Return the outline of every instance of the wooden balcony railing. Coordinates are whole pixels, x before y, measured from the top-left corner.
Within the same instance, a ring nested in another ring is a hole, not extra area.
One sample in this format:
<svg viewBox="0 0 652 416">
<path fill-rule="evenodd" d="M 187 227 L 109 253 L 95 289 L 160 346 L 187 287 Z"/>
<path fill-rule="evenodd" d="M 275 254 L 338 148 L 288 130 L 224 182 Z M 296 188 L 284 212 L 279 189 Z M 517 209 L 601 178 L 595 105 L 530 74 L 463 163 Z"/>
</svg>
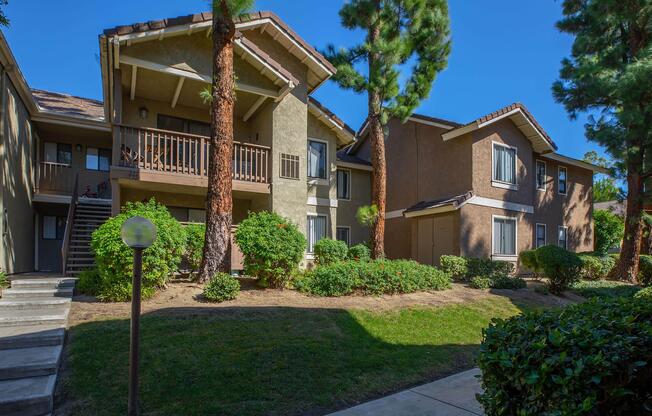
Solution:
<svg viewBox="0 0 652 416">
<path fill-rule="evenodd" d="M 208 173 L 209 138 L 204 136 L 157 129 L 117 125 L 119 133 L 114 144 L 119 150 L 118 166 L 165 172 L 178 173 L 200 177 L 207 177 Z M 238 142 L 234 142 L 232 162 L 233 166 L 233 179 L 244 181 L 262 183 L 270 183 L 270 148 L 263 146 Z"/>
<path fill-rule="evenodd" d="M 73 168 L 71 165 L 51 162 L 41 162 L 37 182 L 39 190 L 51 192 L 55 193 L 70 194 L 73 192 L 75 178 L 79 170 Z"/>
</svg>

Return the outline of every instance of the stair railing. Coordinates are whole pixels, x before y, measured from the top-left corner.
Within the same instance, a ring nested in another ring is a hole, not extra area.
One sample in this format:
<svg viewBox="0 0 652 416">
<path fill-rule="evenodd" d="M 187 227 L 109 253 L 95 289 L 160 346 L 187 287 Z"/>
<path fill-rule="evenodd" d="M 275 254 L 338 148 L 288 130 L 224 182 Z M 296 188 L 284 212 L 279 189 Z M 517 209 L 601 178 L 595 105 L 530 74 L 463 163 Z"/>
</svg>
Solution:
<svg viewBox="0 0 652 416">
<path fill-rule="evenodd" d="M 73 222 L 78 200 L 78 186 L 79 172 L 75 176 L 74 185 L 71 198 L 63 239 L 61 251 L 62 259 L 62 270 L 64 276 L 68 276 L 67 265 L 67 260 L 72 232 Z"/>
</svg>

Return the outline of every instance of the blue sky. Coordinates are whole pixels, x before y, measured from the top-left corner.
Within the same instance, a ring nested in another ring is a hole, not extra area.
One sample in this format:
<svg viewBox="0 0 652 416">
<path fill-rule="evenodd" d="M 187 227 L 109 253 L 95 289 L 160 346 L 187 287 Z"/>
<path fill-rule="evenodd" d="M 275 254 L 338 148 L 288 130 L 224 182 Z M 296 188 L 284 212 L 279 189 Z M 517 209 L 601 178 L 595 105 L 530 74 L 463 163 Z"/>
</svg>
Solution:
<svg viewBox="0 0 652 416">
<path fill-rule="evenodd" d="M 584 136 L 584 117 L 571 122 L 562 106 L 553 101 L 550 84 L 557 78 L 561 59 L 569 54 L 572 38 L 558 32 L 554 25 L 561 15 L 561 1 L 485 0 L 449 0 L 453 45 L 448 67 L 436 80 L 430 97 L 416 112 L 461 122 L 467 122 L 516 101 L 524 103 L 558 144 L 560 153 L 579 158 L 588 150 L 600 150 L 597 144 L 587 142 Z M 101 99 L 101 86 L 97 38 L 103 29 L 118 25 L 189 14 L 208 9 L 208 0 L 114 0 L 110 2 L 95 0 L 61 0 L 54 2 L 39 0 L 10 0 L 5 12 L 11 20 L 11 26 L 3 30 L 26 78 L 31 87 Z M 257 0 L 256 10 L 273 10 L 309 42 L 319 49 L 330 43 L 340 46 L 350 45 L 360 40 L 362 34 L 349 32 L 340 26 L 338 11 L 344 1 L 332 0 Z M 340 89 L 330 81 L 314 95 L 356 130 L 366 115 L 366 98 Z"/>
</svg>

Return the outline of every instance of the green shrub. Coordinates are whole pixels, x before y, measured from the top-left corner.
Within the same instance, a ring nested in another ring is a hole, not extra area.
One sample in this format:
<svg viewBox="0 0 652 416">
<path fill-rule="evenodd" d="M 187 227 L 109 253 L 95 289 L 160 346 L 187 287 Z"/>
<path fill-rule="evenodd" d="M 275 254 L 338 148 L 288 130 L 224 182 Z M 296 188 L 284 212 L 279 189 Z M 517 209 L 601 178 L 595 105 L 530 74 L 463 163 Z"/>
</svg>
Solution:
<svg viewBox="0 0 652 416">
<path fill-rule="evenodd" d="M 542 284 L 535 286 L 534 291 L 537 293 L 547 296 L 550 294 L 549 286 L 546 284 Z"/>
<path fill-rule="evenodd" d="M 624 220 L 620 217 L 612 212 L 607 210 L 595 210 L 593 214 L 594 220 L 595 246 L 595 252 L 601 255 L 605 255 L 608 253 L 609 249 L 618 247 L 624 236 Z"/>
<path fill-rule="evenodd" d="M 526 281 L 519 277 L 512 277 L 505 274 L 495 274 L 491 279 L 491 288 L 496 289 L 506 289 L 515 290 L 522 289 L 527 287 Z"/>
<path fill-rule="evenodd" d="M 633 295 L 639 291 L 639 287 L 624 282 L 600 280 L 594 281 L 583 280 L 575 283 L 571 286 L 572 290 L 578 294 L 586 298 L 594 298 L 592 297 L 605 298 L 633 297 Z"/>
<path fill-rule="evenodd" d="M 125 245 L 121 240 L 120 229 L 123 223 L 129 218 L 136 216 L 141 216 L 147 218 L 153 222 L 157 230 L 157 236 L 154 244 L 143 252 L 143 268 L 142 297 L 147 298 L 154 294 L 156 289 L 164 286 L 169 276 L 178 269 L 186 244 L 186 237 L 185 230 L 181 225 L 169 212 L 165 206 L 158 204 L 153 198 L 147 202 L 126 203 L 120 214 L 109 219 L 96 230 L 92 234 L 91 246 L 94 253 L 100 280 L 97 297 L 105 301 L 128 301 L 131 297 L 131 286 L 133 270 L 133 250 Z"/>
<path fill-rule="evenodd" d="M 581 254 L 579 257 L 582 263 L 580 275 L 582 279 L 593 280 L 605 279 L 610 271 L 615 265 L 615 260 L 609 256 L 598 256 L 586 254 Z"/>
<path fill-rule="evenodd" d="M 535 277 L 539 277 L 543 271 L 541 265 L 539 264 L 535 250 L 527 250 L 519 252 L 519 260 L 522 267 L 533 273 Z"/>
<path fill-rule="evenodd" d="M 652 256 L 648 255 L 640 255 L 639 262 L 639 266 L 638 281 L 644 286 L 652 286 Z"/>
<path fill-rule="evenodd" d="M 235 234 L 235 239 L 244 257 L 244 265 L 245 273 L 257 278 L 263 286 L 284 287 L 289 280 L 294 269 L 296 269 L 303 258 L 306 247 L 306 241 L 304 236 L 297 227 L 288 220 L 275 213 L 263 211 L 258 213 L 250 213 L 248 218 L 241 222 Z"/>
<path fill-rule="evenodd" d="M 97 268 L 83 270 L 78 276 L 78 281 L 76 282 L 75 289 L 81 293 L 88 295 L 95 296 L 99 295 L 101 291 L 102 287 L 102 280 L 100 276 L 99 272 Z"/>
<path fill-rule="evenodd" d="M 635 299 L 644 299 L 648 301 L 652 301 L 652 286 L 642 289 L 633 295 Z"/>
<path fill-rule="evenodd" d="M 0 289 L 3 288 L 7 287 L 9 286 L 9 282 L 4 271 L 0 270 Z"/>
<path fill-rule="evenodd" d="M 240 284 L 238 280 L 228 274 L 222 272 L 218 272 L 209 281 L 205 286 L 203 290 L 203 295 L 205 299 L 215 302 L 221 302 L 236 299 L 240 290 Z"/>
<path fill-rule="evenodd" d="M 470 283 L 469 284 L 472 288 L 477 289 L 487 289 L 491 288 L 492 282 L 491 278 L 487 277 L 479 276 L 475 276 L 470 279 Z"/>
<path fill-rule="evenodd" d="M 188 224 L 186 227 L 186 234 L 187 236 L 184 257 L 187 264 L 192 271 L 197 271 L 201 264 L 205 240 L 205 231 L 206 229 L 205 224 Z"/>
<path fill-rule="evenodd" d="M 440 258 L 440 263 L 442 271 L 450 274 L 453 278 L 458 280 L 462 280 L 466 277 L 468 269 L 467 268 L 467 259 L 463 257 L 451 255 L 442 255 Z"/>
<path fill-rule="evenodd" d="M 561 309 L 532 312 L 505 320 L 495 319 L 484 332 L 478 362 L 482 375 L 483 394 L 478 396 L 487 415 L 649 415 L 650 391 L 652 380 L 652 304 L 648 301 L 619 299 L 611 300 L 593 300 Z"/>
<path fill-rule="evenodd" d="M 371 260 L 371 249 L 364 244 L 360 243 L 352 246 L 348 250 L 348 259 L 353 260 L 361 261 L 365 262 Z"/>
<path fill-rule="evenodd" d="M 507 261 L 498 260 L 494 260 L 492 263 L 493 269 L 492 274 L 505 275 L 510 275 L 514 272 L 515 268 L 514 263 Z"/>
<path fill-rule="evenodd" d="M 322 296 L 339 296 L 346 295 L 356 292 L 375 295 L 387 294 L 408 293 L 424 290 L 442 290 L 450 287 L 450 275 L 430 266 L 420 264 L 410 260 L 378 260 L 369 262 L 347 261 L 318 266 L 294 285 L 300 290 L 312 294 Z"/>
<path fill-rule="evenodd" d="M 473 277 L 478 276 L 489 277 L 493 274 L 494 266 L 491 259 L 487 258 L 475 258 L 467 257 L 467 277 Z"/>
<path fill-rule="evenodd" d="M 328 238 L 324 238 L 314 243 L 314 252 L 316 264 L 321 265 L 329 264 L 345 260 L 348 254 L 348 248 L 345 242 L 337 240 L 333 240 Z"/>
<path fill-rule="evenodd" d="M 537 260 L 543 270 L 545 275 L 549 280 L 549 288 L 552 293 L 556 294 L 560 294 L 575 282 L 579 280 L 579 274 L 581 269 L 582 263 L 578 255 L 553 245 L 547 245 L 536 249 Z"/>
</svg>

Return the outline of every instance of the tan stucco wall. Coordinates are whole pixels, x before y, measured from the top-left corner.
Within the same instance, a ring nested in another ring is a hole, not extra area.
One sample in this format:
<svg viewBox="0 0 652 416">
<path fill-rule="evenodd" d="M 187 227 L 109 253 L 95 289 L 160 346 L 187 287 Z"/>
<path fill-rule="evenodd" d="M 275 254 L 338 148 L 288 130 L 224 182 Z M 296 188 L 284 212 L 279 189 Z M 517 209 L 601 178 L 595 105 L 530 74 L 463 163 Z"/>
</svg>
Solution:
<svg viewBox="0 0 652 416">
<path fill-rule="evenodd" d="M 343 226 L 350 227 L 350 241 L 352 245 L 368 241 L 369 239 L 369 228 L 360 225 L 356 218 L 356 214 L 359 207 L 365 205 L 369 205 L 371 200 L 371 172 L 363 170 L 343 168 L 351 172 L 351 176 L 350 200 L 338 199 L 337 216 L 337 226 Z"/>
<path fill-rule="evenodd" d="M 328 151 L 328 178 L 325 182 L 312 180 L 308 179 L 307 186 L 307 196 L 317 198 L 323 200 L 335 201 L 337 198 L 337 178 L 336 173 L 337 169 L 336 165 L 337 151 L 337 137 L 333 131 L 327 128 L 324 124 L 308 112 L 307 127 L 307 139 L 314 139 L 326 142 Z M 323 212 L 328 211 L 328 215 L 331 220 L 328 225 L 330 230 L 331 238 L 335 237 L 335 231 L 339 221 L 337 217 L 338 210 L 334 207 L 329 208 L 330 202 L 326 205 L 318 206 Z M 307 155 L 307 141 L 304 150 Z M 303 168 L 307 171 L 307 161 Z M 315 206 L 308 206 L 309 210 Z"/>
<path fill-rule="evenodd" d="M 2 195 L 0 205 L 0 212 L 3 216 L 1 233 L 2 237 L 2 250 L 0 250 L 0 269 L 10 273 L 31 272 L 34 268 L 34 215 L 32 201 L 32 193 L 34 185 L 34 165 L 36 158 L 36 135 L 29 119 L 29 115 L 18 94 L 3 71 L 2 93 L 2 136 L 0 142 L 0 155 L 2 183 Z"/>
</svg>

